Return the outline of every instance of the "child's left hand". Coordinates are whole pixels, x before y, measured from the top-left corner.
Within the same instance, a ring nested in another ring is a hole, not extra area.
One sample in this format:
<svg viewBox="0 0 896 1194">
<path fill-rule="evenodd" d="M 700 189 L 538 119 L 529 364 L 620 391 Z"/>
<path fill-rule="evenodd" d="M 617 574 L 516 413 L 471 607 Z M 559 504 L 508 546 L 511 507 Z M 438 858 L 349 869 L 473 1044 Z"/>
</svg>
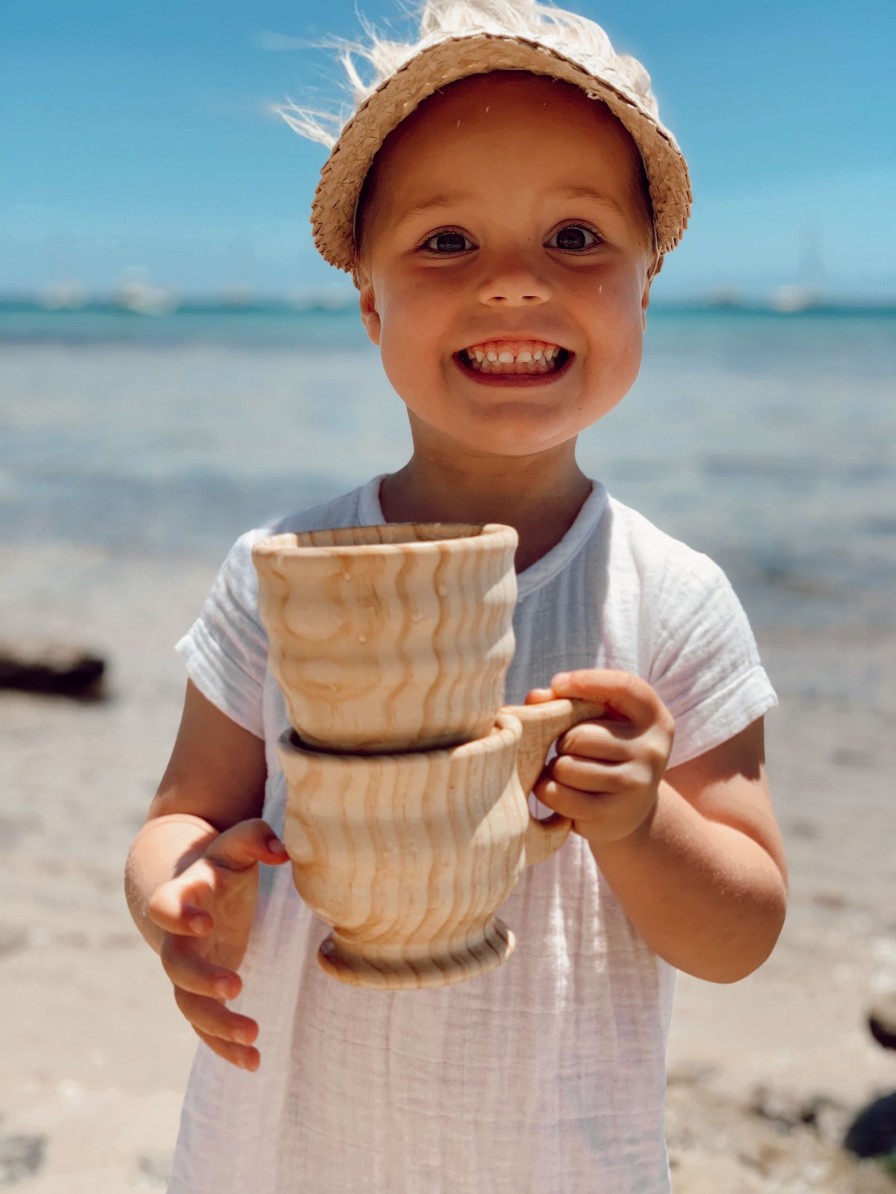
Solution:
<svg viewBox="0 0 896 1194">
<path fill-rule="evenodd" d="M 602 703 L 608 708 L 604 718 L 582 723 L 564 734 L 557 744 L 557 753 L 534 788 L 535 795 L 547 806 L 573 820 L 575 830 L 593 845 L 622 841 L 650 820 L 657 801 L 660 783 L 666 770 L 674 735 L 674 719 L 651 686 L 636 675 L 614 670 L 586 669 L 554 675 L 550 689 L 534 689 L 525 698 L 528 705 L 561 697 L 576 698 Z"/>
</svg>

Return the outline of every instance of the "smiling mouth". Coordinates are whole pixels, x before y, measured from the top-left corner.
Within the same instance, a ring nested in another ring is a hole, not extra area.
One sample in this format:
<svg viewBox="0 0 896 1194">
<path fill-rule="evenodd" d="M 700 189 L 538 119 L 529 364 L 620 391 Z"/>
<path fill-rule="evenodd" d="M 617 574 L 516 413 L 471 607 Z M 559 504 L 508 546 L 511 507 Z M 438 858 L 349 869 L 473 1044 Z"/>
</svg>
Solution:
<svg viewBox="0 0 896 1194">
<path fill-rule="evenodd" d="M 569 350 L 552 343 L 535 340 L 502 341 L 482 342 L 464 349 L 456 354 L 461 363 L 479 374 L 514 376 L 540 376 L 557 372 L 569 361 L 572 355 Z"/>
</svg>

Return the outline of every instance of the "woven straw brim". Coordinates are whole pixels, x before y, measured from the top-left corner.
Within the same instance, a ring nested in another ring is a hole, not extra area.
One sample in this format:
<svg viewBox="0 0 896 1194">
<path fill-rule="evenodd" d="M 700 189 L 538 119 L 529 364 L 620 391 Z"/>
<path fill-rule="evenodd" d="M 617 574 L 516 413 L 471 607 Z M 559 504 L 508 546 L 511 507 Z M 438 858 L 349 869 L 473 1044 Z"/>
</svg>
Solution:
<svg viewBox="0 0 896 1194">
<path fill-rule="evenodd" d="M 364 101 L 343 130 L 321 172 L 312 207 L 311 220 L 315 244 L 322 256 L 336 267 L 351 272 L 355 258 L 354 229 L 356 209 L 363 182 L 386 137 L 430 95 L 460 78 L 502 70 L 522 70 L 572 83 L 605 104 L 624 126 L 641 150 L 652 202 L 658 252 L 664 254 L 675 247 L 687 226 L 692 197 L 687 165 L 672 135 L 627 96 L 574 61 L 545 46 L 526 40 L 489 34 L 478 34 L 445 40 L 425 49 L 401 67 Z"/>
</svg>

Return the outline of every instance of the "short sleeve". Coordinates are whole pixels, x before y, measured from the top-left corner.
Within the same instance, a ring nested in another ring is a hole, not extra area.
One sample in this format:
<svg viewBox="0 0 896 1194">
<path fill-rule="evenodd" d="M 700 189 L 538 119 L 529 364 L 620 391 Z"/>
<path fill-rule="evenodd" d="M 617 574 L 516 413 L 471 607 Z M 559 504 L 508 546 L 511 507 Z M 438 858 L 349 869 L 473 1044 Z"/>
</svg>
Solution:
<svg viewBox="0 0 896 1194">
<path fill-rule="evenodd" d="M 776 695 L 762 664 L 748 619 L 724 572 L 705 556 L 692 553 L 688 567 L 667 574 L 658 608 L 653 611 L 652 626 L 653 646 L 649 679 L 675 719 L 676 731 L 670 766 L 682 764 L 725 742 L 777 704 Z"/>
<path fill-rule="evenodd" d="M 268 650 L 267 638 L 259 617 L 257 577 L 251 557 L 251 544 L 264 533 L 256 531 L 243 536 L 233 547 L 218 574 L 198 619 L 176 647 L 184 658 L 189 676 L 205 697 L 235 722 L 257 736 L 264 738 L 263 696 Z"/>
</svg>

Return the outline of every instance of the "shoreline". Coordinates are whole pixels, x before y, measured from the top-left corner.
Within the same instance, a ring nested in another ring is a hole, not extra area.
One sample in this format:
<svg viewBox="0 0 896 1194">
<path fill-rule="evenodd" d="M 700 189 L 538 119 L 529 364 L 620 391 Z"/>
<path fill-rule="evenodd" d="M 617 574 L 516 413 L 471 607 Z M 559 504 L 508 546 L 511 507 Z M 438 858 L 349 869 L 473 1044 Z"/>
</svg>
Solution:
<svg viewBox="0 0 896 1194">
<path fill-rule="evenodd" d="M 161 969 L 130 923 L 120 888 L 123 859 L 163 770 L 179 718 L 184 679 L 173 645 L 198 611 L 217 566 L 202 559 L 111 555 L 99 549 L 11 544 L 5 551 L 4 638 L 38 636 L 83 644 L 111 660 L 110 700 L 91 704 L 0 692 L 4 738 L 0 782 L 9 796 L 0 820 L 0 945 L 3 1078 L 0 1082 L 0 1179 L 20 1163 L 22 1194 L 117 1194 L 129 1188 L 162 1189 L 194 1042 L 172 1001 Z M 785 1111 L 820 1098 L 841 1109 L 827 1114 L 833 1133 L 874 1097 L 896 1090 L 896 1058 L 873 1043 L 863 1020 L 875 996 L 896 988 L 896 927 L 888 851 L 881 843 L 892 799 L 896 625 L 865 626 L 856 621 L 836 628 L 757 627 L 760 649 L 782 704 L 768 718 L 769 769 L 791 868 L 791 909 L 779 946 L 763 969 L 741 983 L 721 988 L 680 977 L 670 1050 L 670 1133 L 676 1194 L 759 1194 L 795 1189 L 864 1194 L 883 1189 L 879 1166 L 852 1166 L 821 1131 L 799 1123 L 784 1132 Z M 768 1107 L 784 1108 L 777 1124 Z"/>
</svg>

